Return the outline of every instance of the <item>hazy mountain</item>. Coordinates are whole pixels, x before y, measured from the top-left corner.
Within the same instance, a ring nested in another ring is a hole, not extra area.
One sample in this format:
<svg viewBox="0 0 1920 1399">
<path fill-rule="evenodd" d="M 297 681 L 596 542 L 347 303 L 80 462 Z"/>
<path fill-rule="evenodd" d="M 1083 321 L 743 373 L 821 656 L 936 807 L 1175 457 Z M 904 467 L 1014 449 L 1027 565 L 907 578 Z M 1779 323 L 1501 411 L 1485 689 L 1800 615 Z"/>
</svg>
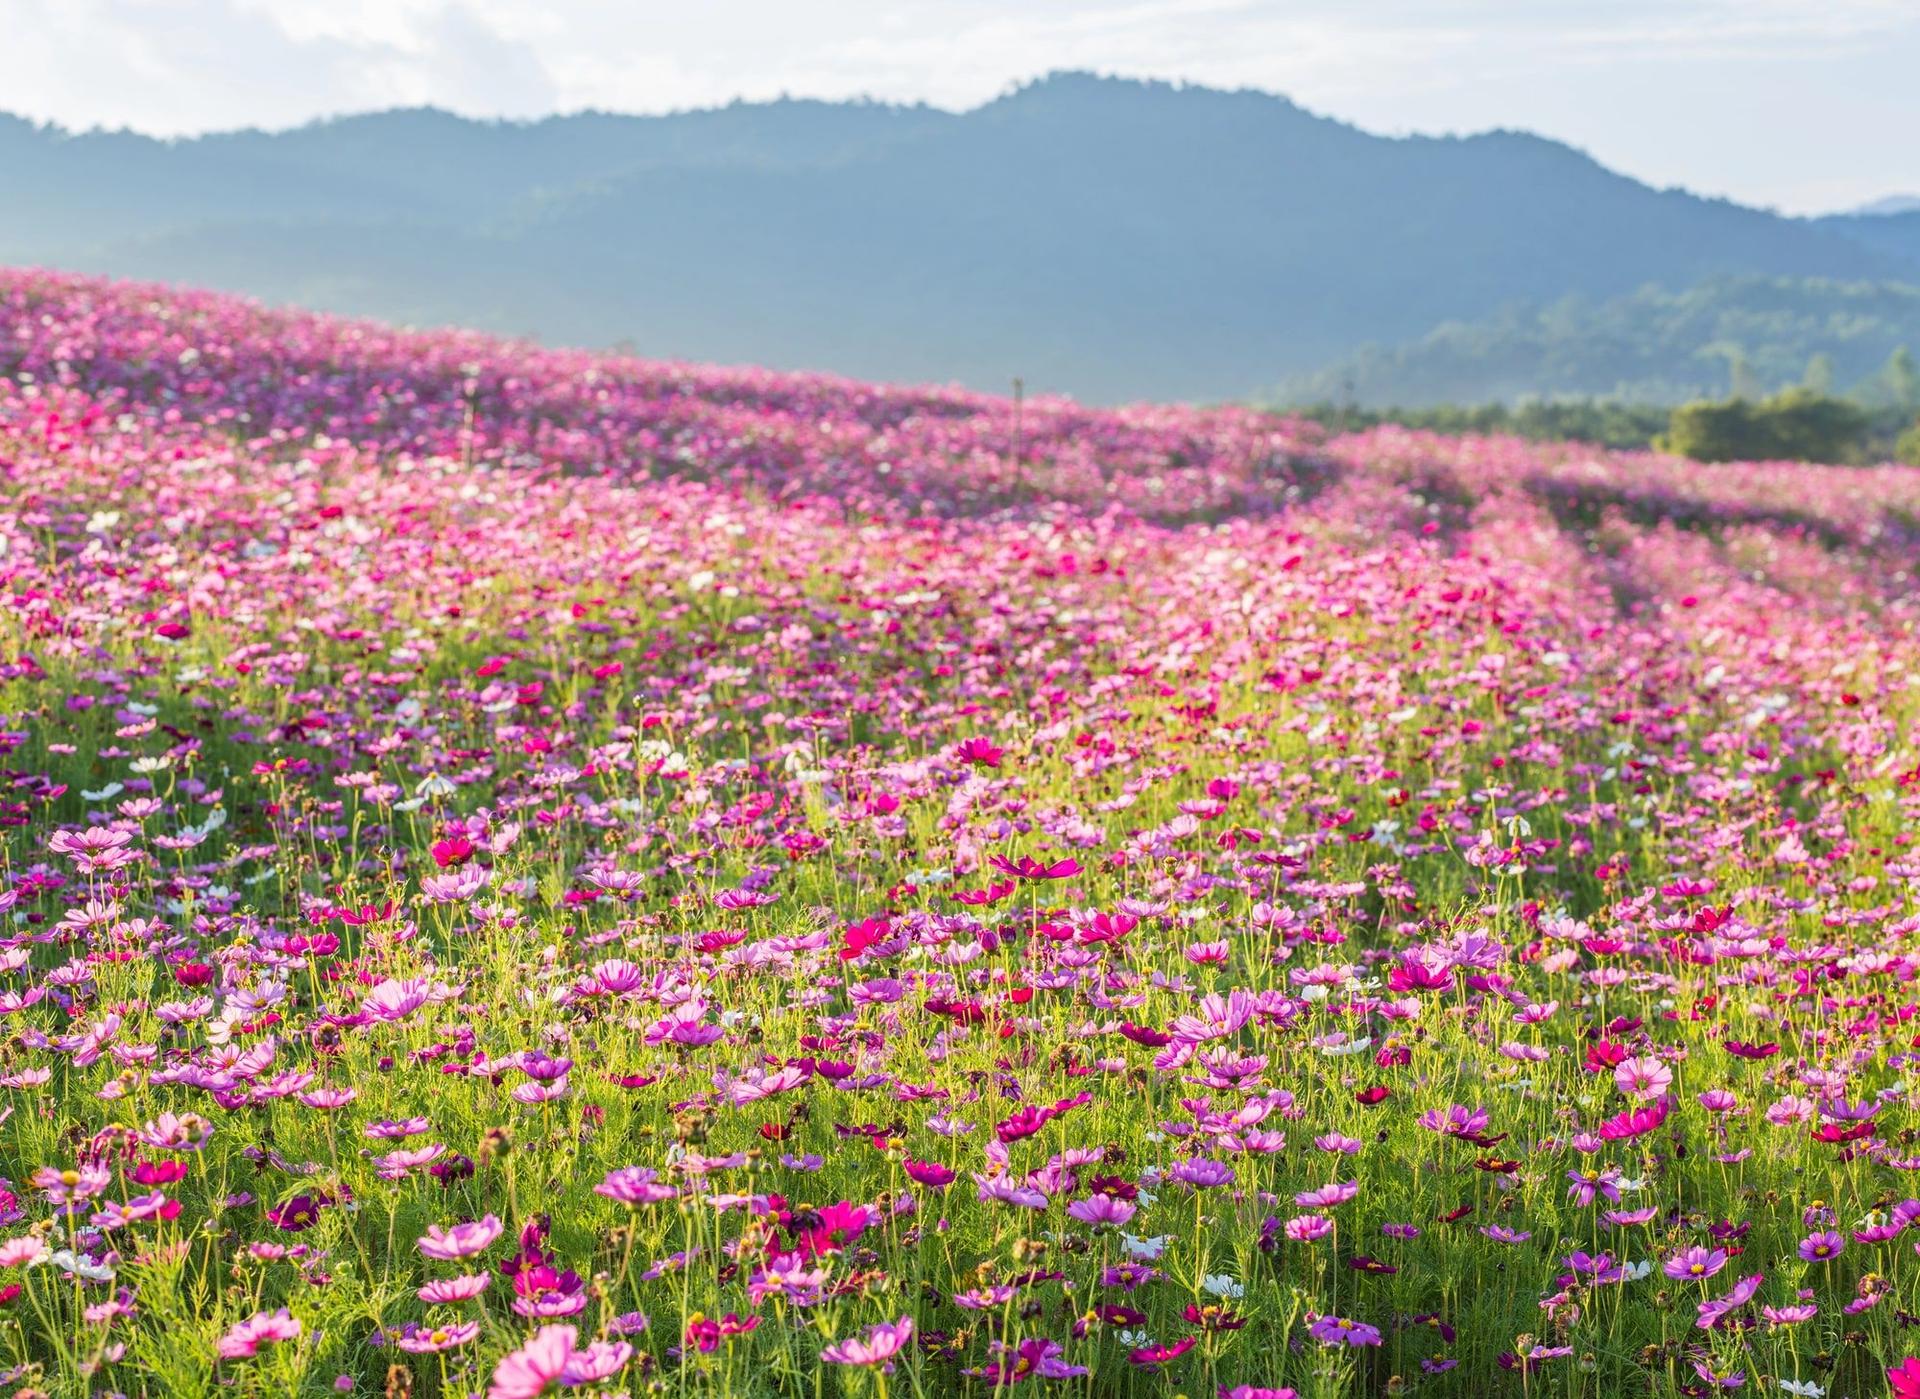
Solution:
<svg viewBox="0 0 1920 1399">
<path fill-rule="evenodd" d="M 129 134 L 78 134 L 0 119 L 0 259 L 189 282 L 419 323 L 455 322 L 586 345 L 628 340 L 644 353 L 1002 387 L 1010 377 L 1096 399 L 1241 396 L 1374 343 L 1403 342 L 1513 306 L 1624 297 L 1649 284 L 1677 290 L 1721 276 L 1920 280 L 1920 245 L 1895 226 L 1908 216 L 1803 221 L 1638 183 L 1552 141 L 1508 131 L 1463 138 L 1380 138 L 1269 96 L 1059 74 L 964 114 L 866 103 L 775 102 L 655 118 L 590 114 L 526 123 L 473 122 L 434 111 L 398 111 L 325 122 L 282 133 L 243 132 L 167 143 Z"/>
<path fill-rule="evenodd" d="M 1881 213 L 1829 216 L 1813 221 L 1815 226 L 1907 264 L 1920 264 L 1920 208 L 1912 211 L 1890 211 Z M 1913 280 L 1920 281 L 1920 274 L 1908 273 Z"/>
<path fill-rule="evenodd" d="M 1874 216 L 1920 212 L 1920 195 L 1903 194 L 1886 196 L 1847 212 L 1857 216 Z"/>
</svg>

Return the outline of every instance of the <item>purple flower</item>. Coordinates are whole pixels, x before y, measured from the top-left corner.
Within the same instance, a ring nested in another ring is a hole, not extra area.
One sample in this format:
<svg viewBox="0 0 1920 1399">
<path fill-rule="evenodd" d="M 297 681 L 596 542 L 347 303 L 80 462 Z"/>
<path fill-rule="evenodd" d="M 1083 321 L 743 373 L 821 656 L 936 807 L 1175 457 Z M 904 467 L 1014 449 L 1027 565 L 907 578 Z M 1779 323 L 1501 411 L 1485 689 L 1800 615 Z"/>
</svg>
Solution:
<svg viewBox="0 0 1920 1399">
<path fill-rule="evenodd" d="M 1455 1103 L 1443 1113 L 1437 1109 L 1429 1110 L 1417 1119 L 1418 1125 L 1428 1130 L 1446 1135 L 1477 1135 L 1484 1132 L 1490 1120 L 1490 1113 L 1484 1108 L 1471 1108 Z"/>
<path fill-rule="evenodd" d="M 1618 1168 L 1609 1165 L 1595 1170 L 1567 1170 L 1566 1177 L 1570 1183 L 1568 1198 L 1583 1206 L 1591 1205 L 1597 1197 L 1602 1197 L 1615 1204 L 1621 1201 L 1617 1184 L 1621 1174 Z"/>
<path fill-rule="evenodd" d="M 1068 1216 L 1087 1224 L 1122 1226 L 1129 1222 L 1136 1212 L 1136 1206 L 1129 1202 L 1112 1196 L 1098 1195 L 1071 1203 L 1067 1209 Z"/>
<path fill-rule="evenodd" d="M 1230 1184 L 1237 1178 L 1231 1166 L 1205 1158 L 1190 1158 L 1179 1161 L 1167 1173 L 1168 1177 L 1199 1188 L 1209 1188 Z"/>
<path fill-rule="evenodd" d="M 1811 1262 L 1820 1261 L 1829 1261 L 1839 1256 L 1844 1249 L 1845 1241 L 1842 1235 L 1835 1231 L 1828 1230 L 1812 1233 L 1799 1242 L 1797 1251 L 1800 1259 Z"/>
<path fill-rule="evenodd" d="M 678 1189 L 657 1181 L 657 1171 L 648 1167 L 625 1167 L 610 1171 L 599 1185 L 594 1186 L 595 1192 L 631 1207 L 658 1204 L 676 1198 Z"/>
<path fill-rule="evenodd" d="M 1664 1276 L 1677 1280 L 1702 1280 L 1713 1277 L 1725 1267 L 1729 1257 L 1725 1250 L 1692 1246 L 1666 1260 L 1663 1266 Z"/>
<path fill-rule="evenodd" d="M 1346 1182 L 1337 1182 L 1296 1194 L 1295 1203 L 1300 1207 L 1313 1210 L 1329 1209 L 1350 1201 L 1358 1194 L 1359 1186 L 1357 1180 Z"/>
<path fill-rule="evenodd" d="M 1383 1344 L 1381 1333 L 1375 1328 L 1364 1323 L 1325 1314 L 1313 1321 L 1309 1328 L 1311 1338 L 1324 1345 L 1343 1345 L 1351 1347 L 1376 1346 Z"/>
</svg>

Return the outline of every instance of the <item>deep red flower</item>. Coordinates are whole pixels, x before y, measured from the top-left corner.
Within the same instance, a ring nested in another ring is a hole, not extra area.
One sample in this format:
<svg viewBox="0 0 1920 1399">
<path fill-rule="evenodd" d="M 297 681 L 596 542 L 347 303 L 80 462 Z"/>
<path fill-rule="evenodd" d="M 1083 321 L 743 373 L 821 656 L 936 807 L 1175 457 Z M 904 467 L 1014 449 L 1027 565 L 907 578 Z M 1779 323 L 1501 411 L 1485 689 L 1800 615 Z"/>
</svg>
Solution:
<svg viewBox="0 0 1920 1399">
<path fill-rule="evenodd" d="M 1070 879 L 1084 868 L 1071 856 L 1048 864 L 1042 864 L 1031 857 L 1023 856 L 1016 861 L 1000 856 L 991 856 L 988 862 L 1003 872 L 1030 881 Z"/>
<path fill-rule="evenodd" d="M 1139 1368 L 1156 1368 L 1169 1364 L 1197 1345 L 1197 1336 L 1190 1335 L 1170 1345 L 1159 1345 L 1140 1347 L 1129 1352 L 1129 1362 Z"/>
<path fill-rule="evenodd" d="M 960 761 L 979 766 L 998 768 L 1006 750 L 981 737 L 968 738 L 957 746 L 954 754 Z"/>
<path fill-rule="evenodd" d="M 1887 1370 L 1891 1399 L 1920 1399 L 1920 1358 L 1907 1357 L 1898 1365 Z"/>
<path fill-rule="evenodd" d="M 469 861 L 475 853 L 475 845 L 464 836 L 454 836 L 435 843 L 430 850 L 436 864 L 442 869 L 459 867 Z"/>
<path fill-rule="evenodd" d="M 843 944 L 837 953 L 841 961 L 852 961 L 870 948 L 883 942 L 890 936 L 891 930 L 888 920 L 884 918 L 873 918 L 850 925 L 843 934 Z"/>
</svg>

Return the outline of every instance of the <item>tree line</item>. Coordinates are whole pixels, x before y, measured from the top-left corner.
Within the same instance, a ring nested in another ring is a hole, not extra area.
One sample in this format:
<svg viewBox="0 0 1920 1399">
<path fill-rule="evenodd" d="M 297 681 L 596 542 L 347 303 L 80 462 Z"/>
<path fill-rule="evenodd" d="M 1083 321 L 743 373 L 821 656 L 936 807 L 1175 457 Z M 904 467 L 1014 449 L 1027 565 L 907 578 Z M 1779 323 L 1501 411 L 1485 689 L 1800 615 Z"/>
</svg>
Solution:
<svg viewBox="0 0 1920 1399">
<path fill-rule="evenodd" d="M 1800 384 L 1764 395 L 1739 382 L 1725 398 L 1694 400 L 1670 407 L 1592 398 L 1400 408 L 1373 408 L 1323 401 L 1285 410 L 1341 433 L 1389 423 L 1450 434 L 1510 434 L 1538 441 L 1581 441 L 1618 449 L 1656 449 L 1700 461 L 1785 460 L 1836 463 L 1900 462 L 1920 467 L 1920 367 L 1904 345 L 1894 352 L 1867 392 L 1833 393 L 1832 368 L 1824 355 L 1814 355 Z"/>
</svg>

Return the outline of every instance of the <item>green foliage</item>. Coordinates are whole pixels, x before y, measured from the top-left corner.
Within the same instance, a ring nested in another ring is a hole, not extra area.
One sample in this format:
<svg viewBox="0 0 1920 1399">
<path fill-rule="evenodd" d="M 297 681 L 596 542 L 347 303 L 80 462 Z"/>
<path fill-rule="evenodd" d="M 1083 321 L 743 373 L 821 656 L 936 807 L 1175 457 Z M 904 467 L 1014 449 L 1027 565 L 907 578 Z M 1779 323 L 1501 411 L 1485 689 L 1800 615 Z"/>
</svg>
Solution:
<svg viewBox="0 0 1920 1399">
<path fill-rule="evenodd" d="M 1897 407 L 1912 410 L 1920 410 L 1920 368 L 1907 345 L 1901 345 L 1892 352 L 1881 376 L 1891 402 Z"/>
<path fill-rule="evenodd" d="M 1920 467 L 1920 419 L 1917 419 L 1896 441 L 1893 455 L 1895 460 L 1907 465 Z"/>
<path fill-rule="evenodd" d="M 1834 391 L 1835 368 L 1832 357 L 1824 352 L 1817 352 L 1809 358 L 1802 381 L 1803 386 L 1816 394 L 1829 395 Z"/>
<path fill-rule="evenodd" d="M 1788 460 L 1834 462 L 1854 460 L 1861 452 L 1869 425 L 1868 415 L 1855 404 L 1798 386 L 1757 402 L 1738 397 L 1719 401 L 1696 401 L 1674 409 L 1667 433 L 1657 443 L 1664 450 L 1700 461 L 1755 460 Z"/>
<path fill-rule="evenodd" d="M 1527 401 L 1515 406 L 1497 403 L 1400 408 L 1366 408 L 1323 401 L 1285 409 L 1285 413 L 1321 424 L 1331 432 L 1358 432 L 1387 423 L 1450 435 L 1510 435 L 1541 442 L 1580 442 L 1617 450 L 1641 450 L 1656 447 L 1699 460 L 1761 459 L 1875 462 L 1892 459 L 1920 466 L 1920 427 L 1912 409 L 1888 403 L 1891 393 L 1861 393 L 1845 400 L 1796 388 L 1757 402 L 1738 398 L 1699 401 L 1674 409 L 1651 404 L 1598 400 Z M 1901 357 L 1911 368 L 1911 357 L 1901 350 L 1876 382 L 1882 390 L 1897 385 Z"/>
<path fill-rule="evenodd" d="M 1535 441 L 1582 441 L 1617 449 L 1645 449 L 1668 426 L 1669 414 L 1665 407 L 1588 399 L 1556 401 L 1528 401 L 1515 406 L 1498 403 L 1411 408 L 1366 409 L 1323 401 L 1287 410 L 1336 431 L 1356 431 L 1386 423 L 1449 434 L 1508 434 Z"/>
</svg>

